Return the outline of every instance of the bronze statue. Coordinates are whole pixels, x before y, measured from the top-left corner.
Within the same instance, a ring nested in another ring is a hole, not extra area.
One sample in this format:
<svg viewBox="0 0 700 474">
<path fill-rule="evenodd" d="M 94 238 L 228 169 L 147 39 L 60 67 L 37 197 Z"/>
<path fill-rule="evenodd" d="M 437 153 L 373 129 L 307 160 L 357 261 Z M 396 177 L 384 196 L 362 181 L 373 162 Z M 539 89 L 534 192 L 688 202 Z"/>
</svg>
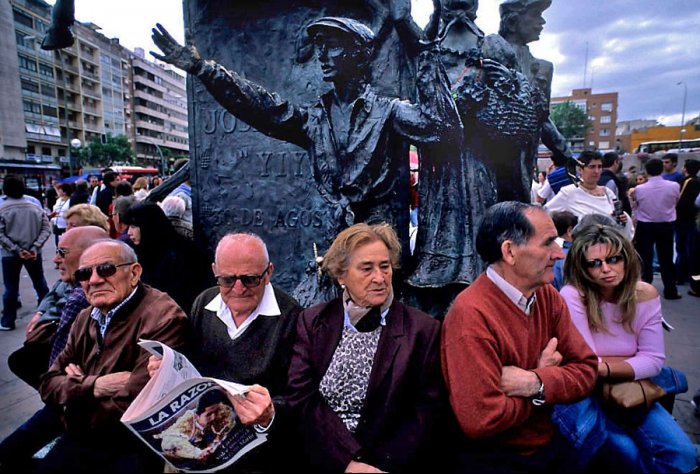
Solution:
<svg viewBox="0 0 700 474">
<path fill-rule="evenodd" d="M 465 1 L 449 0 L 443 6 L 439 37 L 442 41 L 441 58 L 447 70 L 459 114 L 464 127 L 461 147 L 428 145 L 420 147 L 420 164 L 418 228 L 414 255 L 415 265 L 406 280 L 416 298 L 412 303 L 437 316 L 441 315 L 457 293 L 476 278 L 482 269 L 474 244 L 474 232 L 486 208 L 500 200 L 512 199 L 513 195 L 521 196 L 512 183 L 513 177 L 521 174 L 521 160 L 511 155 L 536 140 L 537 117 L 544 105 L 532 91 L 526 77 L 518 73 L 516 57 L 503 54 L 503 49 L 484 49 L 484 35 L 474 22 L 478 5 L 476 0 Z M 395 2 L 388 11 L 408 51 L 413 51 L 420 38 L 420 30 L 411 19 L 409 2 Z"/>
<path fill-rule="evenodd" d="M 398 228 L 400 234 L 408 235 L 408 170 L 407 141 L 420 144 L 441 143 L 445 146 L 460 141 L 460 124 L 444 72 L 441 68 L 435 43 L 426 41 L 420 53 L 416 103 L 379 95 L 371 85 L 368 76 L 375 33 L 362 23 L 353 19 L 340 17 L 324 17 L 312 22 L 306 29 L 315 44 L 324 80 L 332 84 L 332 88 L 315 102 L 307 105 L 294 105 L 218 64 L 201 58 L 194 45 L 180 46 L 160 24 L 153 31 L 153 41 L 164 54 L 151 53 L 154 57 L 186 71 L 199 79 L 213 97 L 229 112 L 269 136 L 296 144 L 308 152 L 317 189 L 324 199 L 334 222 L 327 238 L 355 222 L 387 222 Z"/>
<path fill-rule="evenodd" d="M 503 44 L 505 40 L 513 50 L 509 54 L 515 55 L 519 72 L 526 76 L 531 86 L 539 90 L 546 100 L 546 110 L 548 110 L 551 96 L 551 86 L 553 74 L 553 66 L 551 62 L 536 58 L 530 53 L 528 44 L 538 40 L 546 22 L 542 16 L 544 11 L 551 6 L 552 0 L 506 0 L 498 7 L 501 18 L 498 35 L 490 35 L 485 39 L 486 44 L 492 43 Z M 538 137 L 547 148 L 560 157 L 568 159 L 570 174 L 575 179 L 575 161 L 572 157 L 571 152 L 565 139 L 558 130 L 547 114 L 539 123 Z M 529 148 L 522 150 L 523 156 L 523 168 L 529 172 L 522 177 L 523 188 L 529 191 L 531 178 L 530 174 L 537 163 L 537 148 L 540 140 L 536 140 Z"/>
</svg>

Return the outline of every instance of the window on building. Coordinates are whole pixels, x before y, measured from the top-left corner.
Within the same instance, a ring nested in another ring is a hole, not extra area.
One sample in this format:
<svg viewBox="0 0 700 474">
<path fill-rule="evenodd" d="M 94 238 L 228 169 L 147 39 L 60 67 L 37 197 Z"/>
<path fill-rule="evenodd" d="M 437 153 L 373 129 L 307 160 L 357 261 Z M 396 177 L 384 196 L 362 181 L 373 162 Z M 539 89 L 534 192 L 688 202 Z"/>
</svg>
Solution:
<svg viewBox="0 0 700 474">
<path fill-rule="evenodd" d="M 54 86 L 50 84 L 41 83 L 41 92 L 43 96 L 54 98 L 56 97 L 56 90 Z"/>
<path fill-rule="evenodd" d="M 35 28 L 38 32 L 43 33 L 47 31 L 49 27 L 48 23 L 45 22 L 37 19 L 36 21 L 35 19 Z"/>
<path fill-rule="evenodd" d="M 13 8 L 13 13 L 15 22 L 33 29 L 33 21 L 32 17 L 18 10 L 14 9 Z"/>
<path fill-rule="evenodd" d="M 58 112 L 57 108 L 52 106 L 44 105 L 43 108 L 43 114 L 47 116 L 56 117 L 58 116 Z"/>
<path fill-rule="evenodd" d="M 27 92 L 39 93 L 39 84 L 35 82 L 25 78 L 21 78 L 21 86 L 22 90 L 29 91 Z"/>
<path fill-rule="evenodd" d="M 610 136 L 610 129 L 606 128 L 602 128 L 601 130 L 600 128 L 600 136 Z"/>
<path fill-rule="evenodd" d="M 600 123 L 603 124 L 610 124 L 611 122 L 611 116 L 601 116 L 600 119 Z"/>
<path fill-rule="evenodd" d="M 40 114 L 41 114 L 41 108 L 40 104 L 28 100 L 24 100 L 23 103 L 23 108 L 25 112 Z"/>
<path fill-rule="evenodd" d="M 40 74 L 48 78 L 54 78 L 54 71 L 52 66 L 47 65 L 43 63 L 39 63 L 39 70 Z"/>
<path fill-rule="evenodd" d="M 42 147 L 42 155 L 51 156 L 51 148 L 49 147 Z"/>
<path fill-rule="evenodd" d="M 610 148 L 610 143 L 607 141 L 600 141 L 598 147 L 600 149 L 605 150 Z"/>
<path fill-rule="evenodd" d="M 19 63 L 19 67 L 33 72 L 37 72 L 37 66 L 36 61 L 28 57 L 27 57 L 20 54 L 18 56 Z"/>
<path fill-rule="evenodd" d="M 612 112 L 613 108 L 613 103 L 609 102 L 606 102 L 601 104 L 601 110 L 605 112 Z"/>
</svg>

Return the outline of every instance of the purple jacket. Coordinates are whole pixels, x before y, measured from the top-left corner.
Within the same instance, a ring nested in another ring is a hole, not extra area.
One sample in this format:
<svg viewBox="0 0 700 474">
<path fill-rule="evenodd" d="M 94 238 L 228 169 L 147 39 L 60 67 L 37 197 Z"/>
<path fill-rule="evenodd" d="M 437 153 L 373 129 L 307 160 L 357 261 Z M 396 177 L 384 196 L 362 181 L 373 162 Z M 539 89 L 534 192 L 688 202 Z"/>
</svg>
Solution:
<svg viewBox="0 0 700 474">
<path fill-rule="evenodd" d="M 300 428 L 305 448 L 303 455 L 309 460 L 314 470 L 342 472 L 351 460 L 359 460 L 390 472 L 397 472 L 414 468 L 430 441 L 434 441 L 443 409 L 448 406 L 440 369 L 440 323 L 426 314 L 395 301 L 391 305 L 380 338 L 371 373 L 363 410 L 356 432 L 352 434 L 327 404 L 319 392 L 319 385 L 327 370 L 340 339 L 344 323 L 344 311 L 340 298 L 327 303 L 315 306 L 302 312 L 297 322 L 297 340 L 295 344 L 289 374 L 290 406 L 301 419 Z"/>
</svg>

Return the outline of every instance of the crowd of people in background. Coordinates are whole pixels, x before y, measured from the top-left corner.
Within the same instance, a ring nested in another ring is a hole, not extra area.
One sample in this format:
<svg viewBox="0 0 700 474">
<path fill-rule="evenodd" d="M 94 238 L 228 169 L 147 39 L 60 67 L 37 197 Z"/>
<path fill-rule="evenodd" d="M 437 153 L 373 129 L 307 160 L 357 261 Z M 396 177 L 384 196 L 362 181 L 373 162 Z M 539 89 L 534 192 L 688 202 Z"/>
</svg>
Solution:
<svg viewBox="0 0 700 474">
<path fill-rule="evenodd" d="M 392 279 L 402 250 L 396 233 L 389 224 L 355 224 L 339 233 L 322 259 L 322 268 L 339 285 L 341 297 L 305 309 L 272 282 L 275 268 L 264 241 L 256 234 L 230 233 L 219 241 L 212 262 L 193 243 L 191 187 L 185 182 L 158 204 L 148 202 L 149 182 L 140 178 L 131 184 L 107 169 L 99 181 L 56 185 L 55 201 L 42 203 L 25 195 L 21 178 L 6 176 L 0 211 L 0 239 L 5 287 L 1 330 L 15 329 L 19 272 L 24 265 L 32 279 L 40 305 L 27 326 L 25 344 L 9 356 L 10 370 L 40 393 L 45 405 L 0 443 L 0 472 L 163 472 L 163 463 L 121 424 L 120 415 L 159 368 L 162 360 L 138 348 L 139 339 L 159 340 L 188 356 L 203 375 L 247 384 L 250 391 L 228 401 L 240 422 L 268 435 L 268 441 L 235 463 L 235 472 L 277 472 L 290 469 L 329 472 L 588 472 L 595 469 L 628 472 L 691 472 L 697 464 L 694 446 L 661 402 L 654 402 L 634 424 L 607 409 L 599 389 L 603 383 L 652 379 L 671 396 L 682 389 L 662 375 L 675 369 L 666 366 L 660 297 L 652 283 L 655 254 L 660 265 L 664 299 L 679 299 L 678 285 L 689 284 L 689 295 L 700 296 L 693 277 L 698 271 L 699 161 L 686 159 L 679 177 L 674 154 L 645 161 L 646 183 L 635 182 L 639 174 L 622 175 L 619 156 L 588 151 L 579 155 L 577 176 L 570 175 L 561 161 L 533 180 L 532 204 L 508 201 L 489 207 L 478 227 L 476 249 L 487 268 L 453 303 L 446 315 L 437 319 L 400 302 L 403 286 Z M 56 240 L 55 264 L 61 278 L 49 289 L 43 275 L 40 250 L 52 232 Z M 33 453 L 54 441 L 47 454 L 36 460 Z M 678 259 L 672 262 L 674 235 Z"/>
</svg>

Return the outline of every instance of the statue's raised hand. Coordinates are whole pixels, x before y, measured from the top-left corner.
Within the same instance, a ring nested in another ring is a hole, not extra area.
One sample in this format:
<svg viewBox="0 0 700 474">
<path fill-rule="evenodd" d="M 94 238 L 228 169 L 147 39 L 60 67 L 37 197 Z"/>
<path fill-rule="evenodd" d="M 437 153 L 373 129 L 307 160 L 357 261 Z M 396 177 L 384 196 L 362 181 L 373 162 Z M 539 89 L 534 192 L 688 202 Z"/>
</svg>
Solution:
<svg viewBox="0 0 700 474">
<path fill-rule="evenodd" d="M 157 59 L 170 64 L 189 73 L 195 73 L 200 67 L 202 60 L 197 50 L 194 45 L 183 46 L 178 43 L 161 24 L 156 24 L 156 28 L 152 28 L 152 39 L 155 45 L 162 51 L 162 55 L 152 51 L 149 53 Z"/>
</svg>

